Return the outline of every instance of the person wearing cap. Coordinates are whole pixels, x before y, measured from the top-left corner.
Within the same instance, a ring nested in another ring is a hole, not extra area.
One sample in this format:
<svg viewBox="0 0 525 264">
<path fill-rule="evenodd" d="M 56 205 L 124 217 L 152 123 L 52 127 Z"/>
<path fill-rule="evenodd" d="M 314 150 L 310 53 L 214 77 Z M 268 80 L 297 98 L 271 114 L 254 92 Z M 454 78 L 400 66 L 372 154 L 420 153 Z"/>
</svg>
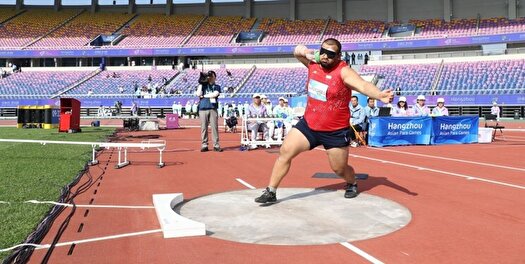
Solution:
<svg viewBox="0 0 525 264">
<path fill-rule="evenodd" d="M 400 96 L 398 101 L 397 106 L 393 108 L 392 115 L 392 116 L 397 117 L 403 116 L 407 116 L 409 115 L 408 106 L 406 101 L 407 101 L 406 97 L 402 96 Z"/>
<path fill-rule="evenodd" d="M 288 134 L 282 144 L 279 155 L 273 167 L 268 186 L 259 197 L 255 198 L 256 203 L 273 203 L 277 202 L 276 190 L 283 178 L 287 175 L 293 159 L 301 153 L 311 150 L 321 145 L 325 148 L 329 163 L 335 174 L 344 179 L 346 186 L 344 194 L 344 198 L 355 198 L 358 194 L 354 168 L 348 164 L 350 138 L 350 112 L 349 105 L 353 90 L 370 97 L 380 100 L 386 104 L 394 93 L 389 89 L 382 91 L 371 83 L 364 80 L 341 59 L 341 43 L 332 37 L 323 41 L 318 52 L 309 49 L 303 45 L 295 46 L 294 55 L 308 70 L 308 78 L 306 83 L 307 101 L 304 115 Z"/>
<path fill-rule="evenodd" d="M 413 113 L 413 116 L 429 116 L 430 114 L 430 110 L 425 104 L 426 99 L 424 95 L 418 95 L 417 98 L 416 105 L 414 105 L 412 109 Z"/>
<path fill-rule="evenodd" d="M 281 141 L 282 137 L 286 136 L 291 129 L 291 122 L 289 122 L 289 118 L 290 114 L 289 112 L 289 108 L 285 106 L 285 102 L 287 102 L 287 100 L 283 97 L 279 97 L 278 101 L 278 105 L 274 107 L 273 111 L 273 115 L 279 118 L 283 118 L 283 120 L 281 121 L 275 121 L 276 132 L 277 136 L 276 140 Z M 270 137 L 274 136 L 271 132 L 272 130 L 270 127 Z M 283 132 L 283 127 L 284 129 L 284 135 Z"/>
<path fill-rule="evenodd" d="M 500 109 L 497 103 L 498 102 L 493 102 L 493 106 L 491 108 L 491 114 L 496 116 L 498 120 L 500 117 Z"/>
<path fill-rule="evenodd" d="M 252 120 L 248 122 L 247 127 L 251 132 L 251 140 L 250 149 L 255 149 L 258 147 L 256 143 L 258 130 L 263 129 L 263 136 L 264 140 L 269 140 L 269 129 L 266 121 Z M 248 107 L 247 116 L 249 118 L 260 118 L 267 117 L 267 111 L 266 106 L 262 105 L 261 98 L 260 94 L 255 93 L 252 97 L 253 103 Z M 266 146 L 268 149 L 269 145 Z"/>
<path fill-rule="evenodd" d="M 213 151 L 220 152 L 224 151 L 220 147 L 219 141 L 218 120 L 218 98 L 221 92 L 221 87 L 215 83 L 216 77 L 216 73 L 210 70 L 207 75 L 207 83 L 200 83 L 195 94 L 199 97 L 198 108 L 198 113 L 201 123 L 201 152 L 208 152 L 208 125 L 211 126 L 214 145 Z"/>
<path fill-rule="evenodd" d="M 445 101 L 444 102 L 444 98 L 438 98 L 437 101 L 437 105 L 436 107 L 432 109 L 432 116 L 447 116 L 449 115 L 448 110 L 444 105 Z"/>
<path fill-rule="evenodd" d="M 267 116 L 273 114 L 273 106 L 271 101 L 266 95 L 262 94 L 261 95 L 261 100 L 262 104 L 266 109 Z M 267 138 L 271 141 L 273 141 L 273 137 L 275 130 L 275 125 L 274 121 L 267 121 L 267 124 L 266 124 L 269 130 L 269 138 Z"/>
</svg>

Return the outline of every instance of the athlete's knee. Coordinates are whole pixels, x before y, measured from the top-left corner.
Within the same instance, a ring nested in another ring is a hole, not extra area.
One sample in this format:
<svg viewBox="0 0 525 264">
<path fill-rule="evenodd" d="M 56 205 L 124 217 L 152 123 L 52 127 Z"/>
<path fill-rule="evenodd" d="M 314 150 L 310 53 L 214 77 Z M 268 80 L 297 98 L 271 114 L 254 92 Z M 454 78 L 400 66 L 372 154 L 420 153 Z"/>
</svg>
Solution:
<svg viewBox="0 0 525 264">
<path fill-rule="evenodd" d="M 343 176 L 347 173 L 352 173 L 353 169 L 348 165 L 346 164 L 342 164 L 340 165 L 336 165 L 332 166 L 332 169 L 335 174 L 341 177 L 345 177 Z"/>
</svg>

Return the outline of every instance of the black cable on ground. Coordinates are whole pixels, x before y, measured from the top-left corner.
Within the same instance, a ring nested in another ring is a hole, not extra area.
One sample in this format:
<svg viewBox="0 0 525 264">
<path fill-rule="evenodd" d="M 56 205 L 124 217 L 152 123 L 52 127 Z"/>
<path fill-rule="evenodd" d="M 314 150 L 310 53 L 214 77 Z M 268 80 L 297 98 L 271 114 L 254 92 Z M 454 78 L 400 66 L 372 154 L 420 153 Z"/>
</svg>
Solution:
<svg viewBox="0 0 525 264">
<path fill-rule="evenodd" d="M 98 181 L 105 173 L 105 169 L 97 165 L 103 171 L 94 181 L 90 171 L 89 173 L 87 162 L 83 168 L 75 177 L 72 182 L 63 188 L 58 202 L 61 203 L 72 204 L 73 206 L 71 212 L 61 224 L 42 262 L 43 263 L 47 263 L 55 247 L 63 233 L 67 227 L 76 210 L 76 206 L 74 202 L 75 197 L 83 193 L 92 187 L 94 183 Z M 54 205 L 39 224 L 35 230 L 27 238 L 23 243 L 26 244 L 39 244 L 49 231 L 57 217 L 67 208 L 61 205 Z M 2 262 L 4 264 L 27 263 L 29 260 L 34 250 L 34 246 L 23 246 L 18 248 Z M 70 190 L 79 183 L 83 175 L 87 176 L 88 180 L 76 189 L 76 190 L 73 194 Z"/>
</svg>

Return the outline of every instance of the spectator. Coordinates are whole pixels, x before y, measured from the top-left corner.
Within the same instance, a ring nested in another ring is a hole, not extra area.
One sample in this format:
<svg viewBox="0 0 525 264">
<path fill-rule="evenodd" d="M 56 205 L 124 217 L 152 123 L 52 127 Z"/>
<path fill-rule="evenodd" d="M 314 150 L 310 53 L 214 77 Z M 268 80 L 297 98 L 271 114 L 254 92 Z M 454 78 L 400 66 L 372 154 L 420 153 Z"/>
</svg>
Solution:
<svg viewBox="0 0 525 264">
<path fill-rule="evenodd" d="M 365 120 L 365 113 L 363 108 L 358 104 L 358 100 L 357 96 L 353 96 L 351 97 L 350 114 L 351 112 L 350 124 L 355 130 L 355 131 L 359 132 L 363 131 L 364 124 Z M 356 147 L 359 145 L 356 141 L 357 136 L 354 131 L 353 128 L 350 132 L 351 141 L 350 146 L 352 147 Z"/>
<path fill-rule="evenodd" d="M 118 88 L 119 90 L 119 91 L 121 94 L 124 93 L 125 90 L 123 86 L 121 85 L 120 84 Z"/>
<path fill-rule="evenodd" d="M 266 121 L 250 120 L 247 125 L 248 130 L 251 130 L 251 142 L 250 149 L 256 149 L 258 146 L 255 144 L 257 137 L 258 132 L 261 128 L 263 131 L 263 135 L 265 140 L 269 140 L 269 129 Z M 249 118 L 259 118 L 267 116 L 267 108 L 262 104 L 261 99 L 261 95 L 257 94 L 252 95 L 253 103 L 249 106 L 247 116 Z M 271 146 L 267 145 L 265 146 L 268 148 Z"/>
<path fill-rule="evenodd" d="M 500 109 L 497 103 L 498 102 L 493 102 L 493 106 L 491 108 L 491 114 L 495 115 L 498 120 L 500 117 Z"/>
<path fill-rule="evenodd" d="M 445 101 L 444 102 L 444 98 L 438 98 L 437 101 L 437 105 L 432 111 L 432 116 L 447 116 L 449 115 L 448 110 L 444 105 Z"/>
<path fill-rule="evenodd" d="M 364 126 L 366 126 L 362 129 L 367 132 L 366 135 L 366 142 L 368 145 L 368 133 L 370 121 L 370 118 L 375 117 L 379 115 L 379 109 L 377 106 L 376 108 L 375 99 L 369 97 L 367 100 L 367 105 L 364 109 L 365 115 L 365 119 Z"/>
<path fill-rule="evenodd" d="M 93 89 L 91 88 L 89 89 L 88 90 L 87 95 L 91 96 L 92 95 L 94 94 Z"/>
<path fill-rule="evenodd" d="M 274 127 L 278 128 L 276 133 L 277 135 L 277 140 L 281 141 L 283 137 L 287 135 L 291 129 L 292 125 L 291 124 L 291 109 L 284 104 L 288 101 L 283 97 L 278 98 L 278 105 L 274 107 L 273 112 L 274 116 L 278 118 L 283 118 L 283 120 L 281 121 L 275 121 Z M 270 133 L 270 137 L 271 139 L 274 135 Z"/>
<path fill-rule="evenodd" d="M 192 107 L 192 103 L 189 101 L 187 101 L 185 107 L 185 113 L 187 116 L 187 118 L 191 118 Z"/>
<path fill-rule="evenodd" d="M 401 96 L 398 101 L 397 106 L 393 108 L 392 115 L 393 116 L 398 117 L 403 116 L 407 116 L 409 115 L 408 106 L 406 102 L 406 97 L 402 96 Z"/>
<path fill-rule="evenodd" d="M 137 116 L 138 114 L 138 104 L 134 101 L 132 102 L 131 111 L 131 115 L 133 116 Z"/>
<path fill-rule="evenodd" d="M 355 62 L 356 57 L 355 53 L 352 53 L 351 56 L 351 64 L 354 65 L 356 64 L 356 60 Z"/>
<path fill-rule="evenodd" d="M 364 63 L 365 65 L 368 64 L 369 58 L 368 54 L 365 54 L 364 57 Z"/>
<path fill-rule="evenodd" d="M 426 99 L 424 95 L 420 95 L 417 97 L 416 104 L 413 108 L 413 115 L 416 116 L 429 116 L 430 114 L 430 109 L 425 105 Z"/>
<path fill-rule="evenodd" d="M 364 109 L 365 117 L 365 126 L 364 130 L 368 130 L 368 123 L 370 122 L 370 118 L 373 117 L 378 116 L 379 112 L 379 108 L 375 106 L 375 99 L 371 98 L 368 98 L 367 101 L 367 105 Z"/>
</svg>

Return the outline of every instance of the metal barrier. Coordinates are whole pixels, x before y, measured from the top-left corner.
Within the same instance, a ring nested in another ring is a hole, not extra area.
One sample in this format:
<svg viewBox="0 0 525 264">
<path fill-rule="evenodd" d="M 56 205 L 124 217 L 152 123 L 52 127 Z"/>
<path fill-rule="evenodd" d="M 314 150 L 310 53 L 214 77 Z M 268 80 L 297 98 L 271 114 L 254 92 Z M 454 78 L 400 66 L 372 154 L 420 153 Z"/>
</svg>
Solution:
<svg viewBox="0 0 525 264">
<path fill-rule="evenodd" d="M 113 148 L 118 148 L 118 162 L 115 168 L 121 168 L 130 164 L 130 162 L 127 157 L 127 148 L 138 148 L 142 149 L 151 148 L 156 148 L 159 152 L 159 162 L 157 166 L 159 168 L 166 166 L 162 158 L 162 154 L 165 149 L 166 145 L 165 140 L 151 140 L 143 141 L 140 143 L 124 143 L 102 142 L 86 142 L 64 141 L 36 140 L 12 139 L 0 139 L 0 142 L 19 143 L 36 143 L 44 145 L 49 144 L 55 144 L 78 145 L 90 145 L 92 148 L 92 160 L 88 165 L 95 165 L 100 162 L 96 159 L 96 148 L 99 147 L 108 149 Z M 122 158 L 122 150 L 124 154 Z"/>
</svg>

